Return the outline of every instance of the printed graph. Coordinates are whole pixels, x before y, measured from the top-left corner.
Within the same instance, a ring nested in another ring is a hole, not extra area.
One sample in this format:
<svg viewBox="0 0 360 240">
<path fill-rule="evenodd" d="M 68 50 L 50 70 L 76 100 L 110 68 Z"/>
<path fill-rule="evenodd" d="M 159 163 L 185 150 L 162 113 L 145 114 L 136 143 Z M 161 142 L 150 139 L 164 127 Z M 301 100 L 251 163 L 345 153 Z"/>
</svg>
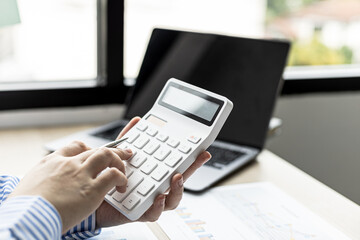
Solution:
<svg viewBox="0 0 360 240">
<path fill-rule="evenodd" d="M 202 195 L 197 195 L 185 194 L 180 206 L 175 211 L 166 213 L 160 218 L 159 223 L 169 237 L 173 240 L 180 240 L 184 239 L 195 240 L 249 240 L 326 240 L 349 239 L 343 234 L 283 192 L 275 186 L 269 183 L 254 183 L 252 184 L 246 184 L 216 188 Z"/>
<path fill-rule="evenodd" d="M 180 217 L 183 221 L 187 227 L 194 234 L 201 240 L 213 240 L 215 239 L 212 234 L 208 233 L 207 230 L 207 223 L 204 221 L 199 219 L 193 218 L 191 210 L 190 210 L 186 207 L 181 206 L 174 210 L 179 218 Z"/>
<path fill-rule="evenodd" d="M 309 228 L 308 224 L 289 208 L 284 204 L 278 201 L 278 199 L 268 198 L 264 198 L 264 196 L 269 196 L 265 189 L 263 193 L 257 189 L 254 191 L 250 188 L 245 190 L 241 193 L 230 190 L 228 191 L 224 190 L 214 195 L 222 204 L 232 211 L 232 213 L 253 231 L 258 237 L 268 239 L 301 240 L 319 239 L 315 229 Z"/>
</svg>

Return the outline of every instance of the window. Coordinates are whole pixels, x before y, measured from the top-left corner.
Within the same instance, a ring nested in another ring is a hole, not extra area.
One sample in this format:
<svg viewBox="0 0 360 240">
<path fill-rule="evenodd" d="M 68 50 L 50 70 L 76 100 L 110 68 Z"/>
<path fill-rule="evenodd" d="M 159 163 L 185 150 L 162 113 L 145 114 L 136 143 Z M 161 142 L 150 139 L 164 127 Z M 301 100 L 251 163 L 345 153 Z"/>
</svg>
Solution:
<svg viewBox="0 0 360 240">
<path fill-rule="evenodd" d="M 151 1 L 141 0 L 126 0 L 125 17 L 125 57 L 124 74 L 128 77 L 136 77 L 143 54 L 152 29 L 156 27 L 181 29 L 185 30 L 215 33 L 259 38 L 286 38 L 293 42 L 288 66 L 283 77 L 287 80 L 299 80 L 285 83 L 284 90 L 289 92 L 319 90 L 347 90 L 360 89 L 359 81 L 352 81 L 358 79 L 360 75 L 360 2 L 356 0 L 256 0 L 249 1 L 243 0 L 155 0 Z M 310 83 L 301 80 L 315 80 Z M 343 81 L 332 81 L 339 78 Z M 324 79 L 329 80 L 324 85 Z"/>
<path fill-rule="evenodd" d="M 96 36 L 97 30 L 97 24 L 96 20 L 97 12 L 97 4 L 96 0 L 56 0 L 52 1 L 40 0 L 18 0 L 19 11 L 22 23 L 0 29 L 0 82 L 22 82 L 72 80 L 81 80 L 96 79 L 97 75 L 97 40 Z"/>
<path fill-rule="evenodd" d="M 17 0 L 21 23 L 19 24 L 0 28 L 0 110 L 11 109 L 66 106 L 75 106 L 114 103 L 120 103 L 124 101 L 127 89 L 123 83 L 123 22 L 124 2 L 120 0 L 56 0 L 52 1 L 40 0 Z"/>
<path fill-rule="evenodd" d="M 292 40 L 292 50 L 289 59 L 289 66 L 301 66 L 294 68 L 288 68 L 291 70 L 285 75 L 288 79 L 293 78 L 312 78 L 343 77 L 360 76 L 360 70 L 360 2 L 356 0 L 348 0 L 344 1 L 338 0 L 284 0 L 280 1 L 270 0 L 267 4 L 266 35 L 275 36 L 287 38 Z"/>
</svg>

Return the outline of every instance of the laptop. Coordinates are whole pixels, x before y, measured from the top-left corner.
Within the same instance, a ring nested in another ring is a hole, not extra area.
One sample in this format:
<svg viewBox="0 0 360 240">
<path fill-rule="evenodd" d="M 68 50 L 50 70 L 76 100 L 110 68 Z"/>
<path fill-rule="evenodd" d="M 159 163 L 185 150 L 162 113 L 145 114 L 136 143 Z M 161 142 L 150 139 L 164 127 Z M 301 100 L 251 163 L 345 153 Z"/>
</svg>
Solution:
<svg viewBox="0 0 360 240">
<path fill-rule="evenodd" d="M 285 66 L 290 45 L 287 41 L 255 39 L 164 29 L 154 29 L 149 44 L 148 51 L 151 44 L 156 44 L 161 54 L 157 55 L 150 69 L 141 68 L 136 84 L 132 90 L 130 99 L 127 103 L 127 109 L 124 119 L 90 131 L 85 132 L 91 137 L 91 141 L 78 135 L 71 136 L 72 139 L 78 139 L 93 147 L 99 146 L 108 141 L 115 139 L 124 124 L 132 117 L 144 115 L 151 107 L 168 79 L 173 77 L 209 90 L 231 99 L 234 104 L 233 110 L 214 143 L 207 150 L 213 155 L 212 159 L 194 173 L 185 183 L 185 189 L 192 191 L 203 191 L 248 163 L 254 160 L 264 147 L 270 121 L 278 94 L 282 85 L 282 74 Z M 147 51 L 145 55 L 143 65 L 154 57 Z M 48 144 L 47 149 L 54 149 L 54 144 Z M 93 138 L 100 139 L 95 142 Z"/>
</svg>

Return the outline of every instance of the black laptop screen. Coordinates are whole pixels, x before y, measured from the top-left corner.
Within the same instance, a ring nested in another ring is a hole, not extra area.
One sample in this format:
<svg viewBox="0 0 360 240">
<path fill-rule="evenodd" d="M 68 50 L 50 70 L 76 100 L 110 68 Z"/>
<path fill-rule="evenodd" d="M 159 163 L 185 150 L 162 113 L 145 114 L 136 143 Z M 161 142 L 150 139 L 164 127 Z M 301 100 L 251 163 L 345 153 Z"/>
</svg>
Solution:
<svg viewBox="0 0 360 240">
<path fill-rule="evenodd" d="M 264 144 L 269 124 L 280 85 L 290 43 L 280 41 L 268 40 L 261 40 L 205 34 L 159 29 L 154 29 L 150 42 L 155 39 L 166 41 L 163 47 L 159 46 L 160 57 L 157 58 L 150 75 L 143 79 L 139 73 L 139 78 L 133 92 L 133 96 L 125 117 L 143 116 L 152 106 L 167 80 L 173 77 L 225 96 L 234 103 L 234 107 L 227 121 L 219 134 L 218 139 L 261 149 Z"/>
</svg>

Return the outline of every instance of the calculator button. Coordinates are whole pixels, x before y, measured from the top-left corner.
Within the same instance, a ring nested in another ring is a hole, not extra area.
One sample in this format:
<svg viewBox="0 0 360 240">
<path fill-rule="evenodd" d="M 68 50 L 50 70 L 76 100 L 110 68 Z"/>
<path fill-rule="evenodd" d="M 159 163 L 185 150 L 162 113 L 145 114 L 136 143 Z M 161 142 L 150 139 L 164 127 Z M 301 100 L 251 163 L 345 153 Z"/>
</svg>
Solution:
<svg viewBox="0 0 360 240">
<path fill-rule="evenodd" d="M 131 159 L 129 162 L 131 165 L 137 168 L 141 166 L 146 160 L 147 159 L 146 156 L 142 155 L 138 154 L 140 155 L 138 155 L 132 158 Z"/>
<path fill-rule="evenodd" d="M 168 136 L 162 133 L 160 133 L 157 135 L 157 139 L 162 142 L 165 142 L 168 138 Z"/>
<path fill-rule="evenodd" d="M 145 131 L 147 128 L 148 127 L 145 123 L 141 122 L 136 124 L 136 128 L 140 130 L 141 131 Z"/>
<path fill-rule="evenodd" d="M 159 151 L 158 149 L 154 156 L 157 159 L 161 161 L 163 161 L 171 152 L 171 150 L 163 146 L 161 147 L 160 147 Z"/>
<path fill-rule="evenodd" d="M 132 155 L 130 159 L 135 157 L 133 156 L 136 156 L 137 152 L 137 151 L 134 147 L 130 146 L 128 146 L 125 148 L 123 149 L 130 149 L 132 151 Z"/>
<path fill-rule="evenodd" d="M 146 132 L 147 134 L 153 137 L 159 132 L 154 128 L 148 128 Z"/>
<path fill-rule="evenodd" d="M 156 160 L 150 161 L 152 160 L 149 160 L 145 162 L 141 168 L 141 171 L 148 175 L 149 174 L 157 167 L 157 163 L 153 162 Z"/>
<path fill-rule="evenodd" d="M 146 180 L 142 182 L 137 189 L 137 192 L 142 195 L 145 196 L 154 188 L 155 184 L 154 184 L 150 181 L 148 180 Z"/>
<path fill-rule="evenodd" d="M 137 196 L 133 193 L 131 194 L 122 202 L 123 206 L 129 210 L 133 209 L 140 201 L 140 197 Z"/>
<path fill-rule="evenodd" d="M 127 140 L 125 140 L 129 143 L 132 143 L 138 138 L 140 134 L 138 132 L 134 132 L 130 134 L 129 135 Z"/>
<path fill-rule="evenodd" d="M 137 150 L 133 147 L 130 145 L 126 143 L 124 143 L 117 147 L 118 148 L 125 150 L 126 149 L 131 149 L 132 153 L 131 159 L 132 158 L 137 154 Z"/>
<path fill-rule="evenodd" d="M 120 193 L 117 191 L 112 195 L 113 199 L 119 202 L 122 202 L 133 190 L 136 187 L 142 182 L 144 178 L 139 174 L 137 173 L 133 173 L 128 180 L 126 192 L 124 193 Z"/>
<path fill-rule="evenodd" d="M 174 167 L 182 158 L 183 157 L 179 154 L 173 153 L 175 154 L 170 155 L 165 161 L 165 164 L 171 167 Z"/>
<path fill-rule="evenodd" d="M 152 155 L 160 146 L 160 144 L 156 142 L 152 141 L 154 142 L 151 142 L 148 144 L 147 145 L 144 149 L 144 152 L 150 155 Z"/>
<path fill-rule="evenodd" d="M 179 144 L 180 142 L 178 140 L 174 139 L 169 139 L 167 143 L 168 145 L 174 148 L 176 148 Z"/>
<path fill-rule="evenodd" d="M 188 153 L 191 151 L 191 147 L 185 144 L 181 144 L 178 149 L 180 151 L 187 154 Z"/>
<path fill-rule="evenodd" d="M 124 149 L 128 148 L 129 146 L 130 145 L 126 142 L 125 142 L 121 143 L 121 144 L 117 146 L 117 148 Z"/>
<path fill-rule="evenodd" d="M 201 139 L 202 138 L 192 135 L 188 137 L 187 140 L 195 144 L 197 144 Z"/>
<path fill-rule="evenodd" d="M 127 164 L 125 168 L 125 174 L 128 179 L 130 177 L 134 171 L 134 169 L 130 167 L 130 164 Z"/>
<path fill-rule="evenodd" d="M 157 167 L 159 168 L 155 169 L 152 174 L 151 177 L 157 181 L 161 181 L 168 173 L 169 171 L 165 168 L 161 167 Z"/>
<path fill-rule="evenodd" d="M 115 191 L 117 189 L 115 187 L 111 189 L 107 194 L 111 196 Z"/>
<path fill-rule="evenodd" d="M 134 145 L 134 146 L 140 149 L 141 149 L 149 142 L 149 138 L 143 137 L 138 138 L 135 142 Z"/>
</svg>

